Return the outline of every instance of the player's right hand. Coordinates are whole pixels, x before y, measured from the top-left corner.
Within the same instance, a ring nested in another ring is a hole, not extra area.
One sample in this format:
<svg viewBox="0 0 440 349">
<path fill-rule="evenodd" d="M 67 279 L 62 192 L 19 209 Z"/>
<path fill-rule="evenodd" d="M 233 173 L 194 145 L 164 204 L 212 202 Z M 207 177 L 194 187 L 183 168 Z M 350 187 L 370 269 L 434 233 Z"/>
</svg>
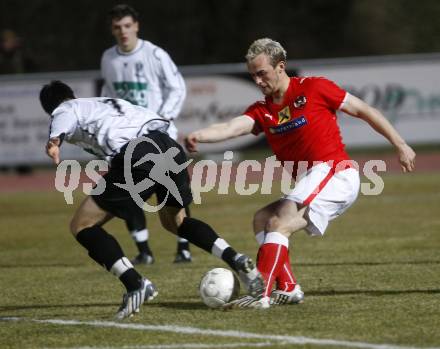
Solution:
<svg viewBox="0 0 440 349">
<path fill-rule="evenodd" d="M 53 161 L 57 166 L 60 162 L 60 149 L 57 143 L 52 140 L 49 140 L 46 145 L 46 154 L 51 158 L 52 158 Z"/>
<path fill-rule="evenodd" d="M 197 144 L 198 142 L 195 133 L 191 133 L 185 138 L 184 143 L 187 150 L 192 153 L 195 152 L 197 152 Z"/>
</svg>

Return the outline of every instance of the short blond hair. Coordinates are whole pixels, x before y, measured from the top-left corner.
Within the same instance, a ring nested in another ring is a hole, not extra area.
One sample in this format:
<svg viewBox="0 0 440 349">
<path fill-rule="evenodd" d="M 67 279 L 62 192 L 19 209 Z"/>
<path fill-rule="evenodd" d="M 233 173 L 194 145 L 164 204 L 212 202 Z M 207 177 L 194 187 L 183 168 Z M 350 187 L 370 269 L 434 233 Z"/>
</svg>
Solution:
<svg viewBox="0 0 440 349">
<path fill-rule="evenodd" d="M 261 54 L 265 54 L 270 58 L 271 64 L 274 68 L 279 62 L 287 60 L 287 54 L 285 50 L 280 43 L 269 38 L 263 38 L 256 40 L 251 44 L 245 57 L 247 62 L 251 61 L 257 56 Z"/>
</svg>

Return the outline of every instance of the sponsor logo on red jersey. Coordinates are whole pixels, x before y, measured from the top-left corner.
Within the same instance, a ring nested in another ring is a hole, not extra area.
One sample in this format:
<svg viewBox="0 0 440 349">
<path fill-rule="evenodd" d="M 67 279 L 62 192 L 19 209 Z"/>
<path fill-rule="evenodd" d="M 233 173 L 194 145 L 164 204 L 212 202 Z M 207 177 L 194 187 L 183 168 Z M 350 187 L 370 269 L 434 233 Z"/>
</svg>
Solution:
<svg viewBox="0 0 440 349">
<path fill-rule="evenodd" d="M 301 127 L 307 124 L 307 120 L 305 116 L 301 116 L 299 117 L 287 122 L 285 122 L 274 127 L 270 127 L 269 130 L 271 134 L 279 134 L 283 133 L 288 132 Z"/>
</svg>

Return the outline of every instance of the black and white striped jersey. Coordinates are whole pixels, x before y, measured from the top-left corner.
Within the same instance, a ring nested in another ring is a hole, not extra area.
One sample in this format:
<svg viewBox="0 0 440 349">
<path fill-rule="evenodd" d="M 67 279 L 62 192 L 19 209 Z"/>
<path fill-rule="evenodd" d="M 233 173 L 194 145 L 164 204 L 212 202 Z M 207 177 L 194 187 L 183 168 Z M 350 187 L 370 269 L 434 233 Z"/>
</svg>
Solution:
<svg viewBox="0 0 440 349">
<path fill-rule="evenodd" d="M 50 139 L 64 135 L 64 140 L 78 146 L 100 158 L 110 161 L 120 150 L 129 141 L 145 134 L 152 130 L 167 130 L 170 122 L 148 109 L 134 105 L 124 100 L 101 97 L 94 98 L 79 98 L 66 101 L 62 103 L 53 111 L 49 134 Z"/>
</svg>

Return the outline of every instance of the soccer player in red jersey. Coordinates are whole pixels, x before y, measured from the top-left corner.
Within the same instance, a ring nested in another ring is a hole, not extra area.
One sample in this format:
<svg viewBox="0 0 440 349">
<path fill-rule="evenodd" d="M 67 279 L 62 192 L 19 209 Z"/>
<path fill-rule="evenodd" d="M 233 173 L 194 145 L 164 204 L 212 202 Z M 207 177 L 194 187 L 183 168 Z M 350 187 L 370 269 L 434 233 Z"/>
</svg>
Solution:
<svg viewBox="0 0 440 349">
<path fill-rule="evenodd" d="M 265 100 L 254 103 L 241 115 L 221 124 L 216 124 L 189 134 L 185 141 L 187 149 L 191 152 L 197 151 L 197 143 L 217 142 L 247 134 L 264 132 L 271 148 L 278 160 L 304 164 L 304 172 L 297 175 L 295 187 L 289 194 L 259 210 L 254 217 L 253 226 L 259 246 L 257 267 L 264 277 L 266 285 L 264 293 L 259 297 L 254 298 L 247 296 L 234 302 L 230 306 L 268 308 L 272 304 L 301 303 L 305 297 L 291 270 L 288 250 L 290 234 L 303 229 L 312 235 L 323 235 L 330 221 L 343 213 L 356 200 L 360 185 L 359 174 L 345 151 L 337 121 L 336 110 L 365 121 L 376 131 L 385 137 L 395 148 L 403 171 L 412 172 L 415 166 L 415 153 L 381 113 L 358 98 L 348 93 L 329 80 L 321 77 L 289 77 L 286 72 L 286 52 L 278 42 L 265 38 L 254 41 L 249 48 L 246 57 L 248 70 L 258 87 L 265 96 Z M 293 174 L 297 173 L 295 166 Z"/>
</svg>

